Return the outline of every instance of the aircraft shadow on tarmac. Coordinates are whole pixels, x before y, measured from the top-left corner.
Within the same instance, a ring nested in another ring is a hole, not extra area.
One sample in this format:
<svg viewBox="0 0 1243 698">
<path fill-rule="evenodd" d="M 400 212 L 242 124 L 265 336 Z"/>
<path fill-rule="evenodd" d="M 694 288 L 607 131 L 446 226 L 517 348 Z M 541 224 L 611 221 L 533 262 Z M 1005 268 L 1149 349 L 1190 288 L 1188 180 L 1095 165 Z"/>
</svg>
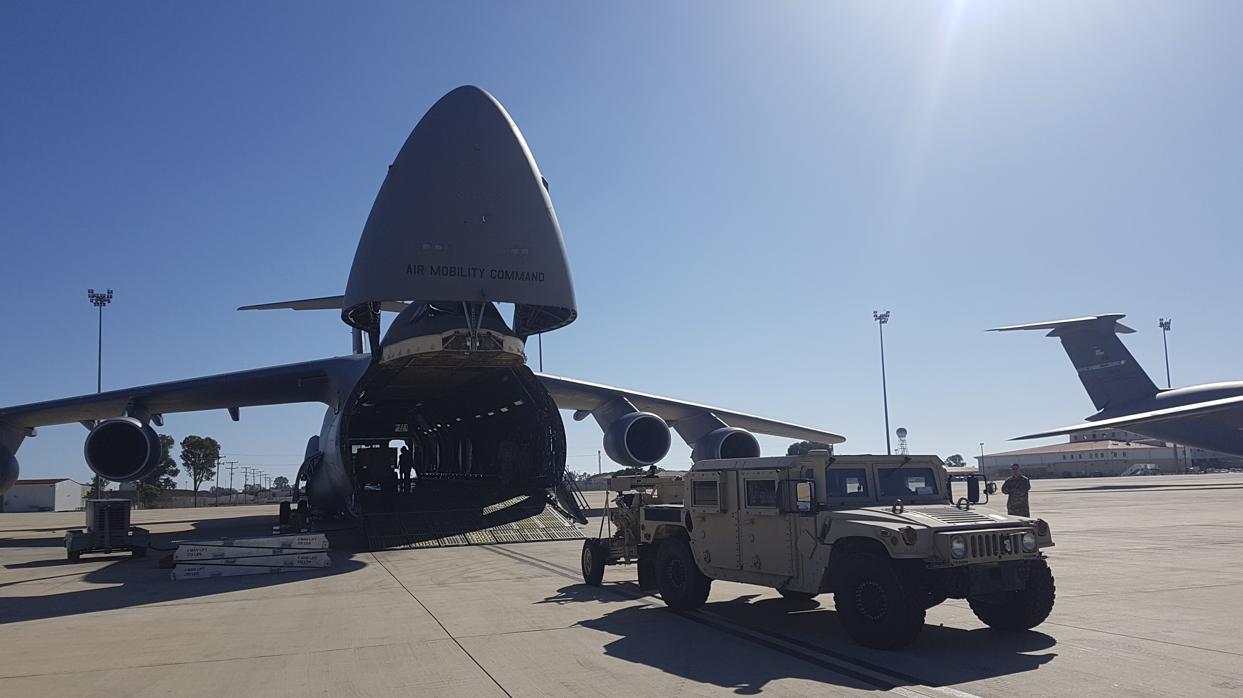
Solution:
<svg viewBox="0 0 1243 698">
<path fill-rule="evenodd" d="M 733 689 L 740 694 L 760 693 L 771 680 L 798 678 L 863 690 L 887 690 L 904 685 L 947 686 L 1032 671 L 1054 659 L 1055 639 L 1041 632 L 1004 633 L 987 629 L 963 629 L 928 624 L 915 643 L 899 651 L 872 650 L 854 645 L 837 621 L 830 594 L 808 602 L 794 603 L 778 598 L 759 599 L 753 595 L 706 604 L 702 612 L 677 615 L 688 621 L 679 632 L 671 632 L 668 608 L 629 605 L 577 625 L 619 636 L 603 648 L 608 656 L 653 667 L 689 680 Z M 571 584 L 539 603 L 618 602 L 621 592 L 608 588 Z M 743 643 L 766 647 L 773 652 L 760 654 L 747 647 L 730 649 L 724 639 L 732 637 Z"/>
<path fill-rule="evenodd" d="M 20 622 L 127 608 L 284 584 L 291 582 L 350 573 L 365 565 L 340 549 L 352 550 L 358 547 L 351 531 L 332 534 L 332 565 L 327 568 L 279 573 L 192 580 L 170 580 L 169 570 L 158 568 L 158 561 L 174 547 L 172 540 L 268 535 L 275 520 L 271 514 L 245 517 L 196 521 L 193 530 L 152 534 L 152 548 L 145 558 L 132 558 L 128 552 L 109 555 L 86 555 L 79 563 L 67 560 L 63 551 L 49 550 L 46 558 L 3 565 L 7 569 L 60 569 L 66 573 L 30 579 L 0 582 L 0 625 Z M 36 596 L 5 596 L 5 587 L 36 583 L 45 580 L 77 576 L 82 568 L 103 561 L 111 562 L 80 577 L 90 588 Z M 63 537 L 0 540 L 0 548 L 47 548 L 63 545 Z M 335 539 L 343 536 L 340 546 Z"/>
</svg>

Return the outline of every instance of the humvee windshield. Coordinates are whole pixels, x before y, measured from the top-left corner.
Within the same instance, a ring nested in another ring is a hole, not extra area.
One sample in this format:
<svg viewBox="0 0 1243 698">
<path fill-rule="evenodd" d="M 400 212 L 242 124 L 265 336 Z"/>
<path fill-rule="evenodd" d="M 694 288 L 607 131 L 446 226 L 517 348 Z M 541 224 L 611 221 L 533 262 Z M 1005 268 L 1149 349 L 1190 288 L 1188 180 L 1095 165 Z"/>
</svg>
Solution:
<svg viewBox="0 0 1243 698">
<path fill-rule="evenodd" d="M 830 467 L 827 471 L 827 494 L 829 498 L 866 498 L 870 495 L 867 490 L 866 468 L 834 468 Z"/>
<path fill-rule="evenodd" d="M 938 495 L 938 484 L 933 470 L 929 468 L 878 468 L 878 481 L 879 493 L 881 497 L 900 497 Z"/>
</svg>

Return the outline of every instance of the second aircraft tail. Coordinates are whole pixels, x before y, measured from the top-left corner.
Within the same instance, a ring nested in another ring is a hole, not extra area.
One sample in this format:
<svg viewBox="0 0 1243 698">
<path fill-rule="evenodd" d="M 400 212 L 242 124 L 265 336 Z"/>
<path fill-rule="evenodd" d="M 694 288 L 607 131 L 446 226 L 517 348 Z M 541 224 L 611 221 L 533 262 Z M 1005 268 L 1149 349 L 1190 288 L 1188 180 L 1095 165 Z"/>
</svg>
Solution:
<svg viewBox="0 0 1243 698">
<path fill-rule="evenodd" d="M 1116 335 L 1120 333 L 1132 333 L 1136 331 L 1118 322 L 1124 314 L 1109 314 L 1104 315 L 994 328 L 989 331 L 1004 331 L 1050 329 L 1047 336 L 1058 337 L 1076 369 L 1080 379 L 1098 411 L 1154 396 L 1159 390 Z"/>
</svg>

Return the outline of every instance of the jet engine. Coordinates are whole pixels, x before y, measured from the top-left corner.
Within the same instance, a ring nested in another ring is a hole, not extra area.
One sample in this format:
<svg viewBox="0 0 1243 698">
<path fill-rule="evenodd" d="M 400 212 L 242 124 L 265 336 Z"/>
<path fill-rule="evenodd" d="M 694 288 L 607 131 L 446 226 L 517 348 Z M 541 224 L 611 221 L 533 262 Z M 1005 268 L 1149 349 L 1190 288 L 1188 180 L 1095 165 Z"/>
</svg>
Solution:
<svg viewBox="0 0 1243 698">
<path fill-rule="evenodd" d="M 87 465 L 98 475 L 112 481 L 131 481 L 143 478 L 151 474 L 161 461 L 162 451 L 159 437 L 151 427 L 132 417 L 120 417 L 101 421 L 87 436 L 84 449 Z"/>
<path fill-rule="evenodd" d="M 12 452 L 0 444 L 0 494 L 11 488 L 18 478 L 20 470 L 18 462 Z"/>
<path fill-rule="evenodd" d="M 692 461 L 696 462 L 703 460 L 749 458 L 760 456 L 760 448 L 757 440 L 750 432 L 743 429 L 731 427 L 721 427 L 709 432 L 694 442 L 692 453 Z"/>
<path fill-rule="evenodd" d="M 626 467 L 636 467 L 652 465 L 663 458 L 669 451 L 671 444 L 671 438 L 668 424 L 654 413 L 634 411 L 621 415 L 605 429 L 603 441 L 605 451 L 612 460 Z"/>
</svg>

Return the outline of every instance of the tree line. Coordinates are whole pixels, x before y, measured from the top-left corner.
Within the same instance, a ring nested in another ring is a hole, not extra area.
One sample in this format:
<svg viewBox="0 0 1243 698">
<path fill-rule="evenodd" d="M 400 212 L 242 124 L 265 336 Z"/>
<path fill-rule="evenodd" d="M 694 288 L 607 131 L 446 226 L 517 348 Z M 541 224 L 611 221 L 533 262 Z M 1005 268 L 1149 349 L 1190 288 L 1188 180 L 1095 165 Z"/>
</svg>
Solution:
<svg viewBox="0 0 1243 698">
<path fill-rule="evenodd" d="M 192 435 L 185 437 L 180 444 L 180 469 L 170 453 L 176 441 L 171 436 L 160 434 L 161 455 L 159 464 L 152 473 L 138 482 L 138 494 L 141 502 L 146 506 L 154 502 L 161 492 L 176 490 L 176 479 L 184 468 L 191 481 L 195 505 L 197 505 L 197 494 L 202 483 L 215 478 L 217 465 L 220 459 L 220 445 L 214 438 Z"/>
</svg>

